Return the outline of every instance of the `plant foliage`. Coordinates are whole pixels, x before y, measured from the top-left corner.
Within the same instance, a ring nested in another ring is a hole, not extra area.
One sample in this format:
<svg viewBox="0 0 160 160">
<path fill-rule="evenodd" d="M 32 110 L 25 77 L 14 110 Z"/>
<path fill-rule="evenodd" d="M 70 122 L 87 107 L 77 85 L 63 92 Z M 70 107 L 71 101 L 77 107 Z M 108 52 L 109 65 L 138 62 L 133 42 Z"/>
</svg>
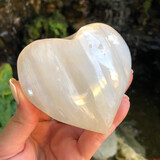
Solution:
<svg viewBox="0 0 160 160">
<path fill-rule="evenodd" d="M 148 14 L 149 9 L 150 10 L 152 2 L 152 0 L 145 0 L 143 4 L 143 9 L 145 14 Z"/>
<path fill-rule="evenodd" d="M 16 103 L 12 95 L 12 94 L 9 84 L 9 79 L 13 78 L 12 77 L 12 69 L 10 65 L 6 63 L 0 66 L 0 133 L 4 127 L 10 119 L 14 113 L 16 109 Z"/>
<path fill-rule="evenodd" d="M 51 15 L 46 17 L 44 16 L 40 16 L 32 20 L 30 24 L 26 24 L 25 26 L 24 37 L 24 41 L 26 45 L 30 43 L 35 40 L 43 38 L 62 38 L 67 36 L 67 29 L 68 25 L 66 21 L 64 16 L 60 13 L 60 12 L 56 11 Z"/>
</svg>

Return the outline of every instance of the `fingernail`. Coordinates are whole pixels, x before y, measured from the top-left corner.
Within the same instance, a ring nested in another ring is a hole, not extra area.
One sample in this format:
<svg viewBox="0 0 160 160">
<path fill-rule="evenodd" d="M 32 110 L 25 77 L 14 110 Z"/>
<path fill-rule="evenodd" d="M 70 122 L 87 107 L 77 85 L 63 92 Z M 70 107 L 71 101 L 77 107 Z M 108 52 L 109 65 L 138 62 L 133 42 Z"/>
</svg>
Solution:
<svg viewBox="0 0 160 160">
<path fill-rule="evenodd" d="M 124 97 L 128 99 L 129 101 L 129 97 L 125 94 L 124 93 Z"/>
<path fill-rule="evenodd" d="M 132 75 L 134 72 L 132 68 L 131 71 Z"/>
<path fill-rule="evenodd" d="M 16 100 L 17 104 L 19 104 L 19 101 L 17 92 L 16 88 L 14 84 L 14 83 L 17 81 L 13 78 L 9 80 L 10 87 L 15 100 Z"/>
</svg>

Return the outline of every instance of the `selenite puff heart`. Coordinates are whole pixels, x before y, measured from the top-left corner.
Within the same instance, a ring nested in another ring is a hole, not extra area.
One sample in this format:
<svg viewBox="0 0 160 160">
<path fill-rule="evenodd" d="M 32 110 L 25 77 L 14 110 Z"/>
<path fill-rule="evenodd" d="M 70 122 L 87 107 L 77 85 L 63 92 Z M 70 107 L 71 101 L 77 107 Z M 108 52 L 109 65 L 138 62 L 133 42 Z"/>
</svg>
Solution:
<svg viewBox="0 0 160 160">
<path fill-rule="evenodd" d="M 102 133 L 106 133 L 111 125 L 121 101 L 130 78 L 131 66 L 131 59 L 130 52 L 125 42 L 118 32 L 109 26 L 101 23 L 96 23 L 82 27 L 76 34 L 64 39 L 57 39 L 59 38 L 38 40 L 25 47 L 18 58 L 18 75 L 21 87 L 25 95 L 34 105 L 47 114 L 57 120 L 78 127 Z"/>
</svg>

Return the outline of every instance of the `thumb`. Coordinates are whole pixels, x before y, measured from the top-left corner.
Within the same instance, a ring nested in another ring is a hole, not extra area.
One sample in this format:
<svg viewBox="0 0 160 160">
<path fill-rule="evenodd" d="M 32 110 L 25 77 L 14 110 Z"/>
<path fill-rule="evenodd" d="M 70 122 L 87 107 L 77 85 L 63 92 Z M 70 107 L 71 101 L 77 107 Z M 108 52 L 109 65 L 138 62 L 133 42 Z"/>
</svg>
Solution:
<svg viewBox="0 0 160 160">
<path fill-rule="evenodd" d="M 110 128 L 107 134 L 103 134 L 90 131 L 85 130 L 80 137 L 78 141 L 78 145 L 81 155 L 87 159 L 90 159 L 92 156 L 100 146 L 103 142 L 116 128 L 123 120 L 126 116 L 128 112 L 130 105 L 129 98 L 126 96 L 124 96 L 118 110 L 113 122 L 113 123 Z"/>
<path fill-rule="evenodd" d="M 26 140 L 27 140 L 31 133 L 33 131 L 37 124 L 39 119 L 39 110 L 32 104 L 29 101 L 24 95 L 20 86 L 19 82 L 12 78 L 10 81 L 10 86 L 14 97 L 17 102 L 17 109 L 15 114 L 8 123 L 0 135 L 0 159 L 7 159 L 15 155 L 23 150 L 25 145 Z"/>
</svg>

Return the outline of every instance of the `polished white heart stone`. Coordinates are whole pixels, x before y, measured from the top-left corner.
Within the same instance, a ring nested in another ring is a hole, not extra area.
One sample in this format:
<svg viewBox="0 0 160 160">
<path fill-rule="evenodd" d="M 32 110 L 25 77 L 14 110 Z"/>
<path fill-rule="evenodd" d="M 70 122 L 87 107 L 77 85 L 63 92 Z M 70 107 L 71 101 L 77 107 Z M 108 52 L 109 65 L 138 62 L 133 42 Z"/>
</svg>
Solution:
<svg viewBox="0 0 160 160">
<path fill-rule="evenodd" d="M 130 52 L 127 45 L 119 33 L 109 26 L 101 23 L 94 23 L 80 28 L 78 32 L 68 38 L 62 39 L 57 39 L 59 38 L 38 40 L 25 47 L 18 58 L 18 75 L 21 87 L 25 95 L 30 101 L 34 105 L 47 114 L 57 120 L 65 123 L 85 129 L 102 133 L 107 133 L 108 130 L 112 123 L 123 96 L 130 78 L 131 66 L 131 59 Z"/>
</svg>

